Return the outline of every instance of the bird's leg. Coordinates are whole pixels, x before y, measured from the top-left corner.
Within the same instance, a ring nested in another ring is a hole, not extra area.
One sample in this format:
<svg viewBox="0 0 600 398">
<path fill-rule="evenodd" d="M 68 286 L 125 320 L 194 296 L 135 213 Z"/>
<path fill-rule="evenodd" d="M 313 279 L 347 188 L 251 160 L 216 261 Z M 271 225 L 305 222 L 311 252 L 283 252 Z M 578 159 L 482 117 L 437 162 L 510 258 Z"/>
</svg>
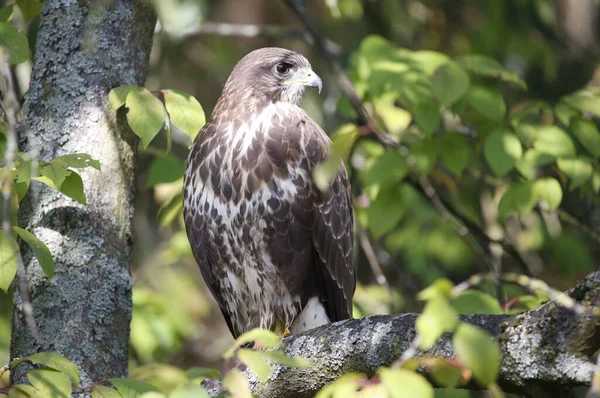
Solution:
<svg viewBox="0 0 600 398">
<path fill-rule="evenodd" d="M 286 323 L 282 321 L 278 320 L 277 320 L 273 331 L 278 335 L 280 339 L 284 339 L 292 334 L 290 327 L 286 325 Z"/>
<path fill-rule="evenodd" d="M 283 339 L 287 337 L 291 336 L 292 333 L 290 328 L 285 328 L 285 329 L 281 335 L 280 336 L 281 339 Z"/>
</svg>

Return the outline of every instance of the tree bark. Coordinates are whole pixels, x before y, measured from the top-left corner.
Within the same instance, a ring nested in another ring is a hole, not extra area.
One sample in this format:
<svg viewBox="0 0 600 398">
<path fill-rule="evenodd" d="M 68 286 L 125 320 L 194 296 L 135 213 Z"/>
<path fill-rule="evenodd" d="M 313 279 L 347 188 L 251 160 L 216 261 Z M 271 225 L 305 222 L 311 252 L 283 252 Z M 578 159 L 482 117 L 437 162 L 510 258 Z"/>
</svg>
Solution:
<svg viewBox="0 0 600 398">
<path fill-rule="evenodd" d="M 536 309 L 517 315 L 464 315 L 461 320 L 478 326 L 486 330 L 501 343 L 502 361 L 498 382 L 505 391 L 529 397 L 570 397 L 570 389 L 577 386 L 590 384 L 595 368 L 591 358 L 595 351 L 600 349 L 600 319 L 576 315 L 572 310 L 558 306 L 552 301 Z M 414 322 L 419 314 L 403 314 L 392 316 L 378 315 L 364 318 L 339 322 L 314 329 L 285 339 L 287 354 L 293 356 L 300 356 L 310 361 L 312 366 L 305 368 L 292 368 L 275 365 L 267 383 L 261 384 L 248 368 L 244 372 L 255 395 L 267 398 L 282 397 L 312 397 L 320 389 L 345 373 L 358 371 L 372 376 L 380 366 L 388 366 L 402 355 L 415 337 Z M 596 271 L 569 291 L 569 295 L 586 305 L 600 306 L 600 271 Z M 418 353 L 417 357 L 454 357 L 451 334 L 445 334 L 429 351 Z M 217 380 L 209 380 L 204 383 L 212 397 L 223 389 Z M 478 388 L 473 383 L 466 388 Z"/>
<path fill-rule="evenodd" d="M 111 88 L 125 84 L 143 84 L 146 76 L 156 17 L 144 0 L 46 0 L 42 11 L 30 87 L 26 97 L 23 119 L 19 127 L 19 139 L 22 149 L 37 148 L 39 159 L 47 161 L 64 154 L 87 153 L 101 162 L 102 172 L 88 168 L 80 170 L 88 205 L 82 205 L 34 180 L 20 211 L 20 223 L 47 244 L 56 262 L 56 274 L 51 280 L 47 279 L 30 251 L 23 248 L 23 259 L 26 267 L 28 288 L 41 341 L 36 341 L 27 326 L 18 289 L 14 295 L 13 327 L 11 346 L 11 357 L 21 357 L 40 351 L 55 351 L 75 362 L 81 371 L 82 383 L 127 376 L 132 283 L 129 266 L 132 248 L 131 221 L 133 213 L 134 181 L 137 140 L 125 125 L 123 113 L 118 119 L 108 105 L 108 94 Z"/>
</svg>

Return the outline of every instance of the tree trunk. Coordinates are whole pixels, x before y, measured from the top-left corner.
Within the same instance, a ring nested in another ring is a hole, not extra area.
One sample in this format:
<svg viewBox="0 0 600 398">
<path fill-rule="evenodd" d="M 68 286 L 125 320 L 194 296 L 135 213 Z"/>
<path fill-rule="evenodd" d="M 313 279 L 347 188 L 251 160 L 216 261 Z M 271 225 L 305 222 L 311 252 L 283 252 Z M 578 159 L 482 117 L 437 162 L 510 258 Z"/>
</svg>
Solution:
<svg viewBox="0 0 600 398">
<path fill-rule="evenodd" d="M 35 181 L 20 210 L 20 223 L 47 244 L 56 262 L 56 274 L 49 282 L 29 250 L 23 252 L 29 294 L 41 340 L 36 342 L 27 326 L 18 289 L 15 293 L 11 350 L 12 357 L 20 357 L 40 351 L 55 351 L 75 362 L 81 371 L 82 383 L 127 376 L 132 281 L 129 267 L 132 248 L 131 227 L 134 197 L 134 181 L 137 140 L 128 129 L 121 113 L 119 121 L 108 105 L 108 94 L 111 88 L 125 84 L 143 84 L 146 76 L 156 18 L 144 0 L 46 0 L 42 11 L 30 88 L 27 94 L 23 120 L 19 128 L 21 149 L 37 148 L 39 159 L 47 161 L 64 154 L 87 153 L 101 162 L 102 172 L 88 168 L 80 172 L 88 202 L 85 206 Z"/>
</svg>

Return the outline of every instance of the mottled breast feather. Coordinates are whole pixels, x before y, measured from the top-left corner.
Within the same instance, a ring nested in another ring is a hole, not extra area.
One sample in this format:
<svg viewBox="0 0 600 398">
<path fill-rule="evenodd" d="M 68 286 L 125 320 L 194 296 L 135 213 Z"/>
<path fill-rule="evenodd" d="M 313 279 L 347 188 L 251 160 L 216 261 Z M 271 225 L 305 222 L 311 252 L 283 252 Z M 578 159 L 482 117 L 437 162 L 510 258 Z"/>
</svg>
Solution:
<svg viewBox="0 0 600 398">
<path fill-rule="evenodd" d="M 312 180 L 312 169 L 327 156 L 330 141 L 322 129 L 298 106 L 288 103 L 271 103 L 255 107 L 252 113 L 215 117 L 203 128 L 193 145 L 188 158 L 183 191 L 185 225 L 196 261 L 234 336 L 256 327 L 274 330 L 280 327 L 288 328 L 312 297 L 319 298 L 331 322 L 351 318 L 355 278 L 353 266 L 353 219 L 350 190 L 347 174 L 342 162 L 329 189 L 323 192 L 317 189 Z"/>
</svg>

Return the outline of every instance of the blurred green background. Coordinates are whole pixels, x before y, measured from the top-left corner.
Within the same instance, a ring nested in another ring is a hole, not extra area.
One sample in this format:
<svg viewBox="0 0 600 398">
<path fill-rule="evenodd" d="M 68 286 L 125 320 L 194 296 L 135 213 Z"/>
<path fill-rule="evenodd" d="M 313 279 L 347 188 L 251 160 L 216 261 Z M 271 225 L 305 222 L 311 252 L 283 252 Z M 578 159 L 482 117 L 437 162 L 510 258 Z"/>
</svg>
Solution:
<svg viewBox="0 0 600 398">
<path fill-rule="evenodd" d="M 532 104 L 542 104 L 535 111 L 536 123 L 544 123 L 544 107 L 554 107 L 562 97 L 585 87 L 596 87 L 600 82 L 598 70 L 598 0 L 316 0 L 305 2 L 318 29 L 334 43 L 330 46 L 349 73 L 365 101 L 374 99 L 361 82 L 358 50 L 367 36 L 376 35 L 388 40 L 391 47 L 441 52 L 452 57 L 478 53 L 493 58 L 527 82 L 527 92 L 514 83 L 485 82 L 503 93 L 508 114 L 531 109 Z M 199 273 L 182 227 L 179 200 L 182 173 L 189 143 L 186 135 L 175 130 L 172 154 L 164 157 L 165 137 L 159 134 L 149 150 L 140 152 L 134 226 L 135 253 L 132 268 L 134 287 L 130 361 L 132 376 L 157 382 L 167 388 L 182 380 L 182 368 L 199 367 L 222 369 L 221 353 L 234 342 Z M 151 90 L 166 88 L 178 89 L 196 96 L 208 117 L 235 62 L 253 49 L 266 46 L 286 47 L 304 53 L 324 82 L 323 93 L 308 92 L 302 106 L 328 133 L 357 118 L 344 100 L 326 60 L 305 39 L 289 36 L 305 30 L 295 16 L 278 0 L 154 0 L 162 24 L 155 39 L 146 86 Z M 521 180 L 520 176 L 494 177 L 482 157 L 483 138 L 476 133 L 479 123 L 458 123 L 458 144 L 448 141 L 447 134 L 433 135 L 443 145 L 438 156 L 423 159 L 431 163 L 427 173 L 444 199 L 494 239 L 500 241 L 518 256 L 500 256 L 497 243 L 480 242 L 489 257 L 501 264 L 502 270 L 528 273 L 564 290 L 598 266 L 598 199 L 593 181 L 568 189 L 568 179 L 555 170 L 544 170 L 542 174 L 555 176 L 564 187 L 562 203 L 558 211 L 535 210 L 499 221 L 497 213 L 498 202 L 510 184 Z M 358 279 L 354 316 L 422 310 L 415 294 L 440 276 L 458 282 L 488 267 L 444 220 L 410 181 L 394 180 L 393 186 L 374 198 L 360 168 L 384 151 L 374 138 L 367 135 L 357 142 L 348 162 L 356 172 L 351 171 L 362 243 L 367 241 L 382 271 L 372 268 L 357 236 L 356 264 Z M 407 107 L 396 103 L 393 112 L 383 116 L 384 124 L 419 154 L 418 135 L 411 131 L 414 122 L 404 127 Z M 0 295 L 0 363 L 8 362 L 10 334 L 10 295 Z M 242 28 L 251 31 L 269 26 L 268 32 L 252 37 L 229 36 L 230 24 L 251 24 Z M 25 91 L 29 64 L 17 66 L 21 91 Z M 502 300 L 525 294 L 520 288 L 505 287 Z M 452 130 L 452 113 L 441 112 L 445 130 Z M 532 306 L 539 301 L 531 295 L 512 308 Z M 29 35 L 33 41 L 39 20 L 29 23 Z M 382 173 L 392 167 L 384 163 Z"/>
</svg>

